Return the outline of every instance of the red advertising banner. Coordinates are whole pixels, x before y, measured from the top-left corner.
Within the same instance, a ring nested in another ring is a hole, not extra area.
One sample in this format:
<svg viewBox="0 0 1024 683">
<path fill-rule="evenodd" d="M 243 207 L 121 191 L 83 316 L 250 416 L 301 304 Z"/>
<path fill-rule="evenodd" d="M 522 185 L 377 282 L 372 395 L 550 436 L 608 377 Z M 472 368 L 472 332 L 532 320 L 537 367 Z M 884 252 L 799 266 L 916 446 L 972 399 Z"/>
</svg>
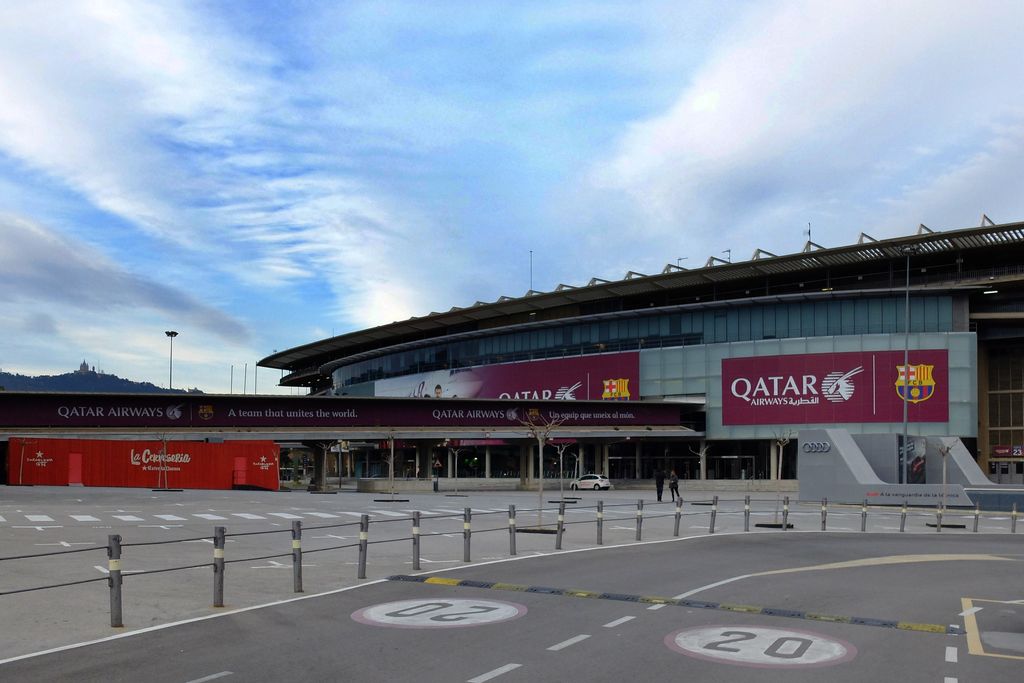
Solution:
<svg viewBox="0 0 1024 683">
<path fill-rule="evenodd" d="M 279 447 L 273 441 L 250 441 L 212 444 L 194 441 L 169 441 L 165 443 L 158 441 L 138 441 L 10 438 L 7 462 L 7 481 L 16 484 L 51 485 L 81 484 L 87 486 L 211 489 L 229 489 L 239 486 L 276 490 L 279 485 Z"/>
<path fill-rule="evenodd" d="M 554 400 L 635 400 L 639 398 L 639 355 L 636 351 L 576 357 L 532 361 L 430 372 L 376 381 L 375 396 L 408 397 L 467 398 Z"/>
<path fill-rule="evenodd" d="M 946 422 L 949 418 L 948 393 L 948 351 L 943 349 L 910 351 L 907 378 L 903 379 L 904 351 L 881 351 L 769 356 L 722 359 L 722 425 L 819 424 L 902 422 L 905 399 L 908 409 L 908 420 L 912 422 Z"/>
</svg>

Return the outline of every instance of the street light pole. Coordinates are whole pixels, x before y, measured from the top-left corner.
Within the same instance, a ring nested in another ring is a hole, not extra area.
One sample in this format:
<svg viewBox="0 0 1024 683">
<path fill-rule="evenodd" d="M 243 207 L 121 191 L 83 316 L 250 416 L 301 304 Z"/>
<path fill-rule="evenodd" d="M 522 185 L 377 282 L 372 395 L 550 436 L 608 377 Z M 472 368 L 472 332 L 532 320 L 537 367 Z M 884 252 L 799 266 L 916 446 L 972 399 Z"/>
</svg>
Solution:
<svg viewBox="0 0 1024 683">
<path fill-rule="evenodd" d="M 169 377 L 168 388 L 171 389 L 173 388 L 172 380 L 173 376 L 173 339 L 178 336 L 178 332 L 173 330 L 169 330 L 164 333 L 170 340 L 169 372 Z"/>
<path fill-rule="evenodd" d="M 905 316 L 904 325 L 905 337 L 904 360 L 902 371 L 902 380 L 903 390 L 901 396 L 903 403 L 903 438 L 898 460 L 898 475 L 897 480 L 900 484 L 905 483 L 906 475 L 905 471 L 908 452 L 908 418 L 909 356 L 910 312 L 909 304 L 910 288 L 910 256 L 918 252 L 918 247 L 914 245 L 904 245 L 900 250 L 905 256 L 906 275 L 905 294 Z"/>
</svg>

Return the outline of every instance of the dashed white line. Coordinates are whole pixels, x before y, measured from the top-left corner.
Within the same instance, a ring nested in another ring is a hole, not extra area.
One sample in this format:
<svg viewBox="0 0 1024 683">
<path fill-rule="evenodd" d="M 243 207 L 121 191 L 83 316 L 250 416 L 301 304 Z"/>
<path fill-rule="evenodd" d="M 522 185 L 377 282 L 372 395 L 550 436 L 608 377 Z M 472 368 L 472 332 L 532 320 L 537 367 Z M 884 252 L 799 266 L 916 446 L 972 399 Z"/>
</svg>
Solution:
<svg viewBox="0 0 1024 683">
<path fill-rule="evenodd" d="M 189 683 L 203 683 L 220 678 L 234 674 L 230 671 L 223 671 L 216 674 L 214 674 L 201 678 L 186 682 Z"/>
<path fill-rule="evenodd" d="M 166 514 L 162 515 L 158 514 L 159 515 L 153 515 L 157 518 L 167 521 L 186 521 L 186 519 L 182 517 L 174 515 Z"/>
<path fill-rule="evenodd" d="M 946 677 L 943 679 L 944 683 L 958 683 L 958 679 L 955 677 Z"/>
<path fill-rule="evenodd" d="M 516 669 L 522 665 L 515 663 L 510 663 L 486 673 L 480 675 L 474 678 L 468 679 L 467 683 L 483 683 L 503 674 Z"/>
<path fill-rule="evenodd" d="M 369 510 L 370 514 L 392 517 L 405 517 L 408 516 L 401 512 L 378 510 Z"/>
<path fill-rule="evenodd" d="M 112 515 L 117 519 L 127 522 L 138 522 L 145 521 L 143 518 L 133 515 Z"/>
<path fill-rule="evenodd" d="M 54 522 L 54 519 L 47 515 L 24 515 L 28 521 L 35 522 Z"/>
<path fill-rule="evenodd" d="M 590 638 L 590 635 L 585 634 L 581 634 L 557 644 L 547 648 L 550 651 L 558 651 Z"/>
<path fill-rule="evenodd" d="M 301 515 L 297 515 L 289 513 L 268 513 L 269 515 L 277 517 L 284 519 L 297 520 L 302 519 Z"/>
<path fill-rule="evenodd" d="M 338 516 L 334 514 L 330 513 L 320 512 L 308 512 L 304 514 L 306 514 L 320 518 L 326 518 L 328 519 L 333 518 L 337 518 Z"/>
<path fill-rule="evenodd" d="M 604 628 L 614 628 L 622 624 L 632 620 L 636 618 L 635 616 L 625 616 L 618 619 L 612 621 L 603 625 Z"/>
<path fill-rule="evenodd" d="M 239 518 L 250 520 L 262 520 L 267 518 L 260 515 L 249 513 L 232 513 L 232 516 L 241 517 Z"/>
<path fill-rule="evenodd" d="M 647 609 L 652 611 L 661 609 L 665 607 L 667 605 L 664 603 L 659 603 L 661 604 L 656 604 L 649 607 Z"/>
<path fill-rule="evenodd" d="M 222 521 L 226 519 L 226 518 L 218 515 L 205 513 L 193 513 L 192 517 L 193 516 L 203 519 L 211 521 Z"/>
<path fill-rule="evenodd" d="M 89 515 L 70 515 L 71 518 L 79 522 L 96 522 L 100 521 L 97 517 Z M 0 521 L 2 521 L 1 517 Z"/>
<path fill-rule="evenodd" d="M 954 646 L 947 646 L 945 650 L 945 661 L 948 663 L 958 663 L 958 648 Z"/>
</svg>

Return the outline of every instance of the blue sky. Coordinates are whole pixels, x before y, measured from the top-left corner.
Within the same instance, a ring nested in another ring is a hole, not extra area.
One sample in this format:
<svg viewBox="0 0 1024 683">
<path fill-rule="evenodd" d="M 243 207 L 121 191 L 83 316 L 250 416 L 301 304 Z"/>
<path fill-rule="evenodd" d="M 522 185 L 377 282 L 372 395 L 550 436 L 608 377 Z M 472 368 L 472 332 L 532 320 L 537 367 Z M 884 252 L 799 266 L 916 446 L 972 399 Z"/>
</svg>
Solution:
<svg viewBox="0 0 1024 683">
<path fill-rule="evenodd" d="M 661 270 L 669 262 L 697 268 L 711 256 L 745 259 L 758 247 L 780 255 L 801 249 L 810 222 L 814 241 L 827 247 L 853 243 L 862 230 L 880 239 L 913 233 L 921 222 L 937 230 L 976 226 L 983 211 L 997 222 L 1024 221 L 1024 61 L 1018 56 L 1024 5 L 1016 2 L 533 2 L 183 2 L 43 0 L 0 4 L 0 214 L 0 370 L 49 375 L 75 369 L 83 359 L 105 372 L 166 385 L 169 329 L 175 329 L 174 384 L 216 392 L 241 389 L 242 371 L 267 354 L 324 337 L 528 291 L 533 250 L 533 288 L 540 290 Z M 258 378 L 258 390 L 281 392 L 266 369 Z"/>
</svg>

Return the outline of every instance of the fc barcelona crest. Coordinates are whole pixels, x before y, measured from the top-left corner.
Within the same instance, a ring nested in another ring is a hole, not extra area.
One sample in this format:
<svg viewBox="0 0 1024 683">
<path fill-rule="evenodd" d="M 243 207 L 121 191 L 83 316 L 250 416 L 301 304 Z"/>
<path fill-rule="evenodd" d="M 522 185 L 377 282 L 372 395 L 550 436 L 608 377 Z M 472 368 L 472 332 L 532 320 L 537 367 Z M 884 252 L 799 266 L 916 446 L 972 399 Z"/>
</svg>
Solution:
<svg viewBox="0 0 1024 683">
<path fill-rule="evenodd" d="M 204 420 L 208 420 L 212 418 L 214 414 L 214 410 L 212 405 L 207 404 L 199 405 L 198 411 L 199 417 Z"/>
<path fill-rule="evenodd" d="M 607 379 L 603 380 L 603 387 L 602 400 L 629 400 L 631 397 L 628 387 L 629 380 L 624 377 L 619 379 Z"/>
<path fill-rule="evenodd" d="M 898 376 L 895 387 L 897 393 L 905 402 L 918 403 L 927 400 L 935 393 L 936 386 L 933 376 L 934 365 L 921 364 L 917 365 L 897 365 Z"/>
</svg>

